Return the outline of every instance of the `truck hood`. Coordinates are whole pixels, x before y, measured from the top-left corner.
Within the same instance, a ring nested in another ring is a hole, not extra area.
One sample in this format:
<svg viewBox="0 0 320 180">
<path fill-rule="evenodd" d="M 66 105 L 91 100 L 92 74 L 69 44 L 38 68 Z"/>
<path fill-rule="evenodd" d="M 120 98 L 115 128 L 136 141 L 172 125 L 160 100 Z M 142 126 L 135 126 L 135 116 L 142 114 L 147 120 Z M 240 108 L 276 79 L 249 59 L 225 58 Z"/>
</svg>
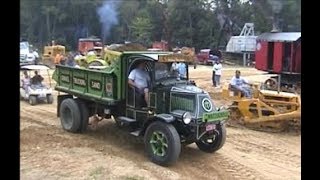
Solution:
<svg viewBox="0 0 320 180">
<path fill-rule="evenodd" d="M 171 89 L 172 92 L 179 92 L 192 93 L 196 94 L 197 93 L 206 93 L 205 91 L 196 86 L 192 85 L 176 85 L 178 86 L 173 86 Z"/>
<path fill-rule="evenodd" d="M 27 49 L 20 49 L 20 54 L 24 54 L 23 55 L 29 54 L 29 50 Z"/>
</svg>

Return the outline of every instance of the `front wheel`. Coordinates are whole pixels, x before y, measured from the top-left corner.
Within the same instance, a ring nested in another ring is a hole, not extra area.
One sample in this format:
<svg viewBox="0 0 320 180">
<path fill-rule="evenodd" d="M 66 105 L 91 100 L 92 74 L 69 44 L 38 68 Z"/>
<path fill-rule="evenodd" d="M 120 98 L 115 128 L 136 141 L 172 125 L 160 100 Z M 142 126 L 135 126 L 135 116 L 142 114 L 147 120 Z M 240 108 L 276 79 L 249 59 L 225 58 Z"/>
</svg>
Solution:
<svg viewBox="0 0 320 180">
<path fill-rule="evenodd" d="M 201 150 L 208 153 L 212 153 L 218 150 L 224 145 L 226 138 L 226 131 L 225 124 L 221 124 L 223 125 L 217 125 L 217 129 L 215 130 L 213 134 L 209 135 L 204 135 L 200 140 L 196 142 L 196 144 L 200 150 Z"/>
<path fill-rule="evenodd" d="M 35 96 L 29 96 L 29 104 L 33 106 L 34 105 L 36 105 L 37 101 L 37 97 Z"/>
<path fill-rule="evenodd" d="M 179 135 L 173 125 L 158 121 L 151 123 L 147 129 L 144 138 L 145 148 L 148 155 L 152 162 L 163 166 L 167 166 L 174 163 L 178 158 L 180 154 L 181 148 L 181 144 Z"/>
</svg>

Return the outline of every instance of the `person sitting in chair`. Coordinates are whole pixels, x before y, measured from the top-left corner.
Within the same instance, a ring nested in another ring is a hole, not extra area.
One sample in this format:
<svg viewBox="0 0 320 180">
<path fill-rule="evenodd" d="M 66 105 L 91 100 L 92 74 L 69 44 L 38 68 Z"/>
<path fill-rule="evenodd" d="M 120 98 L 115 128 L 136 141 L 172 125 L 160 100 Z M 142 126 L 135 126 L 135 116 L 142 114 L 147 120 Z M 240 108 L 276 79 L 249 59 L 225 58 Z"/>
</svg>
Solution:
<svg viewBox="0 0 320 180">
<path fill-rule="evenodd" d="M 146 62 L 144 61 L 139 61 L 138 64 L 137 68 L 133 69 L 130 73 L 128 77 L 128 84 L 135 89 L 137 93 L 144 96 L 144 99 L 148 107 L 148 95 L 149 89 L 150 77 L 148 73 L 145 69 L 146 65 Z"/>
<path fill-rule="evenodd" d="M 43 77 L 37 73 L 39 72 L 37 71 L 34 72 L 35 75 L 32 77 L 31 82 L 33 85 L 41 85 L 42 81 L 43 81 Z"/>
<path fill-rule="evenodd" d="M 241 75 L 241 74 L 239 70 L 236 70 L 235 75 L 231 80 L 230 85 L 230 89 L 232 90 L 241 92 L 241 95 L 247 97 L 251 98 L 251 94 L 250 87 L 247 86 L 250 85 L 247 80 L 239 76 Z"/>
<path fill-rule="evenodd" d="M 24 70 L 23 75 L 24 73 L 24 78 L 21 80 L 22 84 L 22 88 L 26 91 L 29 89 L 26 87 L 30 86 L 30 79 L 31 79 L 26 70 L 25 72 Z"/>
</svg>

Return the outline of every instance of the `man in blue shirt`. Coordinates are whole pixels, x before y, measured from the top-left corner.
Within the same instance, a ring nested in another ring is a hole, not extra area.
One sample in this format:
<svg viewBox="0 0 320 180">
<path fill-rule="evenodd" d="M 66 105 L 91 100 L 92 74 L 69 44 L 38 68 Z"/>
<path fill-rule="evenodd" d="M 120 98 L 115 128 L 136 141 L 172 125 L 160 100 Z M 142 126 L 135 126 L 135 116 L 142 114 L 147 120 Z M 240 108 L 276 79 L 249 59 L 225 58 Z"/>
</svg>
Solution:
<svg viewBox="0 0 320 180">
<path fill-rule="evenodd" d="M 178 66 L 179 77 L 182 78 L 186 79 L 187 78 L 186 69 L 186 64 L 182 62 L 180 62 L 179 61 Z"/>
</svg>

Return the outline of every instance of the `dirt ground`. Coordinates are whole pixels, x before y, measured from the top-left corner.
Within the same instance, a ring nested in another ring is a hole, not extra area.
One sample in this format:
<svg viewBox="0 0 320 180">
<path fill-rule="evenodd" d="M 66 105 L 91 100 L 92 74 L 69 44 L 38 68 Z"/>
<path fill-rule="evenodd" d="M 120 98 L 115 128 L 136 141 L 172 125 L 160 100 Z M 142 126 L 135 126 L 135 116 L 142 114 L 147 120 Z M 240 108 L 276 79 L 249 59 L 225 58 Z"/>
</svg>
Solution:
<svg viewBox="0 0 320 180">
<path fill-rule="evenodd" d="M 290 180 L 301 179 L 301 135 L 289 133 L 272 133 L 260 132 L 244 128 L 227 127 L 227 137 L 225 145 L 220 150 L 213 154 L 209 154 L 199 151 L 194 143 L 183 148 L 178 162 L 171 167 L 162 167 L 150 162 L 145 154 L 142 140 L 117 129 L 114 122 L 110 120 L 102 120 L 94 131 L 91 127 L 85 134 L 74 134 L 63 131 L 60 124 L 60 120 L 56 117 L 56 103 L 50 105 L 42 104 L 31 106 L 26 102 L 20 101 L 20 176 L 22 180 L 63 179 L 102 179 L 121 179 L 125 180 L 144 179 L 243 179 L 264 179 L 281 180 L 286 179 Z M 223 105 L 224 101 L 221 101 L 217 92 L 222 91 L 212 87 L 211 78 L 211 66 L 198 66 L 197 69 L 190 68 L 190 77 L 196 81 L 197 85 L 211 92 L 215 92 L 212 97 L 217 105 Z M 251 81 L 261 82 L 268 77 L 264 73 L 251 68 L 237 68 Z M 222 83 L 227 83 L 234 74 L 236 68 L 224 66 L 222 78 Z"/>
</svg>

